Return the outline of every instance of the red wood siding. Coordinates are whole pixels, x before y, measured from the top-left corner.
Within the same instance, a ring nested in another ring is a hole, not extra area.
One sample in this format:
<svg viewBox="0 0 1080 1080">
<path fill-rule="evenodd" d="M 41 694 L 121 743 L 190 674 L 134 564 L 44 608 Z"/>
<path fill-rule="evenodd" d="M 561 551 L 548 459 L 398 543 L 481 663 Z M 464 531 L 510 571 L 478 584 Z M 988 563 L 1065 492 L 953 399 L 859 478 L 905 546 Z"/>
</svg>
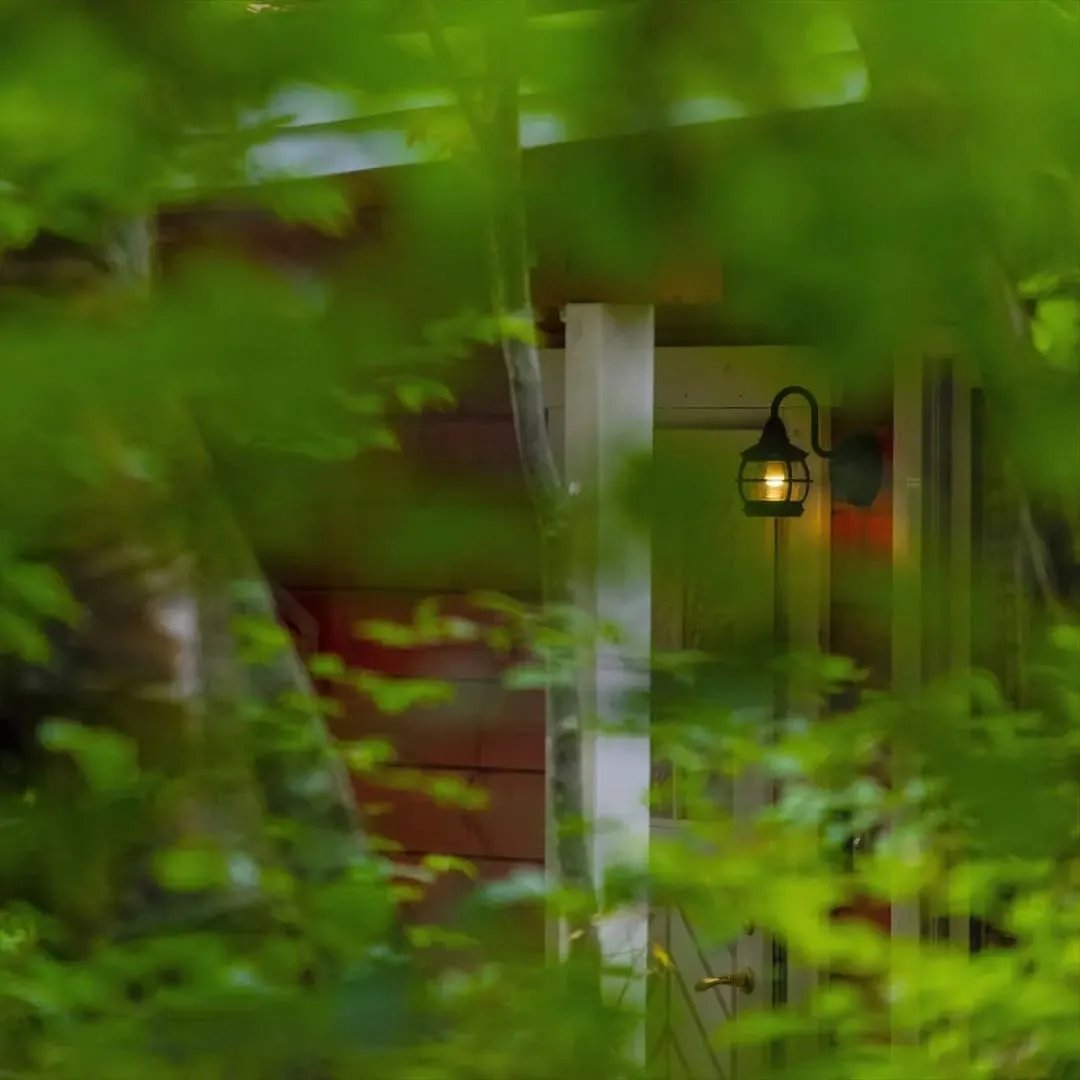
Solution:
<svg viewBox="0 0 1080 1080">
<path fill-rule="evenodd" d="M 453 416 L 401 419 L 395 425 L 402 450 L 364 453 L 353 462 L 326 467 L 313 498 L 312 521 L 303 523 L 304 543 L 277 571 L 279 579 L 298 587 L 361 588 L 430 593 L 469 592 L 477 588 L 536 594 L 540 584 L 540 546 L 534 515 L 524 490 L 510 416 Z"/>
<path fill-rule="evenodd" d="M 361 638 L 356 629 L 372 619 L 411 625 L 415 606 L 425 594 L 366 590 L 290 590 L 291 602 L 318 623 L 317 648 L 341 656 L 350 667 L 374 671 L 393 677 L 438 679 L 457 688 L 453 702 L 417 708 L 395 717 L 380 713 L 365 695 L 336 691 L 343 708 L 334 732 L 342 739 L 385 736 L 397 749 L 397 767 L 423 770 L 428 777 L 450 776 L 486 791 L 488 804 L 482 811 L 437 805 L 428 795 L 396 788 L 369 778 L 354 778 L 354 786 L 372 833 L 390 840 L 398 849 L 391 857 L 407 865 L 429 854 L 454 855 L 475 862 L 480 880 L 496 880 L 520 868 L 543 869 L 545 852 L 545 763 L 543 694 L 535 691 L 510 691 L 503 686 L 503 672 L 520 657 L 500 654 L 479 641 L 398 649 Z M 428 892 L 410 914 L 427 922 L 447 918 L 470 885 L 465 875 L 453 875 Z M 435 597 L 442 613 L 490 623 L 491 614 L 473 609 L 461 593 Z"/>
<path fill-rule="evenodd" d="M 892 545 L 892 488 L 891 483 L 892 437 L 891 428 L 880 425 L 876 435 L 885 463 L 882 488 L 871 507 L 859 509 L 846 504 L 834 503 L 832 509 L 832 540 L 834 549 L 841 560 L 849 559 L 854 554 L 875 562 L 890 561 Z"/>
<path fill-rule="evenodd" d="M 892 566 L 892 443 L 891 422 L 854 417 L 839 417 L 834 424 L 834 439 L 839 439 L 847 431 L 876 431 L 885 462 L 882 488 L 874 503 L 869 508 L 858 508 L 835 502 L 831 509 L 831 647 L 834 653 L 849 657 L 870 673 L 868 685 L 876 689 L 888 688 L 891 678 L 891 632 L 890 605 Z"/>
<path fill-rule="evenodd" d="M 364 453 L 354 462 L 327 469 L 316 520 L 305 527 L 313 542 L 304 561 L 279 569 L 280 579 L 293 583 L 292 596 L 318 622 L 318 649 L 340 655 L 348 665 L 396 677 L 428 678 L 450 683 L 457 689 L 452 701 L 391 716 L 379 712 L 365 695 L 338 692 L 343 711 L 334 731 L 342 740 L 384 735 L 395 745 L 399 767 L 452 776 L 487 791 L 488 807 L 476 811 L 437 805 L 429 797 L 364 778 L 353 781 L 371 831 L 398 847 L 392 858 L 405 866 L 431 854 L 452 855 L 471 860 L 481 881 L 497 880 L 519 869 L 543 870 L 545 849 L 544 700 L 539 692 L 512 692 L 503 687 L 503 672 L 522 657 L 498 653 L 477 641 L 410 649 L 391 648 L 359 636 L 357 626 L 369 620 L 412 624 L 416 604 L 426 598 L 437 598 L 440 613 L 487 623 L 492 617 L 469 606 L 466 596 L 478 588 L 533 598 L 539 593 L 539 543 L 534 518 L 523 484 L 501 358 L 483 351 L 450 378 L 460 402 L 454 413 L 396 417 L 397 451 Z M 407 913 L 423 922 L 448 922 L 473 883 L 463 874 L 442 876 Z M 542 946 L 543 920 L 530 916 L 526 936 Z"/>
<path fill-rule="evenodd" d="M 365 807 L 379 807 L 377 815 L 370 818 L 372 831 L 395 841 L 406 855 L 421 857 L 428 854 L 447 854 L 467 859 L 542 864 L 544 857 L 543 814 L 544 796 L 543 773 L 517 773 L 500 770 L 460 770 L 426 770 L 429 776 L 445 775 L 468 780 L 488 792 L 489 806 L 482 811 L 436 806 L 426 794 L 396 790 L 362 780 L 355 783 L 358 796 Z"/>
</svg>

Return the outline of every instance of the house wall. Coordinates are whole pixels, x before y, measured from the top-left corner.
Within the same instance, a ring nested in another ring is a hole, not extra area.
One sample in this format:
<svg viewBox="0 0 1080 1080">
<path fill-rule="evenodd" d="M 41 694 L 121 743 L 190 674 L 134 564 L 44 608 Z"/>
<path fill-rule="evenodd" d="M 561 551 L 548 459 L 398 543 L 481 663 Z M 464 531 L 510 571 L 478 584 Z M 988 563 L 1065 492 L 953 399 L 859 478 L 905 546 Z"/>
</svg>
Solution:
<svg viewBox="0 0 1080 1080">
<path fill-rule="evenodd" d="M 872 506 L 860 509 L 836 501 L 831 506 L 831 561 L 830 644 L 834 654 L 849 657 L 870 674 L 865 685 L 875 689 L 888 689 L 891 677 L 891 621 L 890 616 L 893 537 L 892 446 L 891 416 L 887 412 L 837 409 L 833 417 L 833 443 L 849 434 L 871 431 L 876 435 L 885 463 L 882 487 Z"/>
<path fill-rule="evenodd" d="M 499 357 L 482 354 L 460 372 L 458 408 L 450 413 L 397 419 L 401 451 L 367 452 L 357 462 L 282 466 L 276 483 L 304 491 L 296 519 L 282 523 L 279 498 L 267 494 L 265 527 L 253 504 L 246 507 L 248 520 L 278 583 L 290 594 L 315 648 L 343 656 L 349 664 L 393 675 L 433 677 L 456 683 L 455 703 L 388 719 L 356 696 L 344 699 L 336 733 L 344 739 L 387 734 L 397 746 L 400 766 L 440 771 L 486 788 L 491 806 L 481 813 L 437 806 L 429 799 L 358 779 L 357 792 L 373 830 L 396 844 L 401 862 L 417 862 L 430 852 L 472 859 L 482 879 L 497 879 L 516 869 L 542 869 L 544 860 L 544 763 L 543 704 L 540 694 L 508 692 L 500 683 L 506 661 L 478 644 L 407 651 L 383 649 L 356 636 L 354 626 L 367 619 L 409 621 L 416 602 L 434 595 L 446 611 L 469 614 L 468 595 L 475 589 L 494 589 L 532 600 L 539 594 L 539 550 L 519 470 L 509 401 Z M 832 648 L 871 669 L 873 684 L 888 685 L 889 635 L 880 605 L 866 603 L 867 583 L 890 566 L 891 505 L 888 484 L 870 511 L 832 508 Z M 260 223 L 234 222 L 227 236 L 215 229 L 188 244 L 247 253 L 257 261 L 298 266 L 343 264 L 342 250 L 289 230 L 271 237 Z M 461 878 L 443 881 L 413 914 L 431 920 L 446 918 L 468 884 Z M 385 239 L 394 231 L 384 215 L 371 214 L 358 223 L 358 234 Z M 838 410 L 833 434 L 840 435 L 845 424 L 865 430 L 867 409 Z M 693 380 L 672 407 L 683 409 L 708 389 Z M 888 445 L 888 416 L 872 416 Z M 730 366 L 711 364 L 707 372 L 729 379 Z M 721 400 L 734 404 L 727 384 Z M 777 372 L 770 385 L 787 381 Z"/>
<path fill-rule="evenodd" d="M 511 661 L 476 643 L 411 650 L 386 649 L 357 635 L 356 624 L 369 620 L 411 622 L 416 603 L 434 597 L 443 612 L 483 618 L 467 601 L 474 590 L 493 590 L 534 602 L 540 589 L 538 537 L 520 473 L 509 399 L 500 356 L 481 353 L 446 373 L 458 402 L 451 412 L 392 418 L 400 449 L 367 450 L 352 461 L 331 463 L 221 446 L 218 473 L 284 602 L 283 615 L 306 650 L 339 654 L 347 664 L 393 676 L 434 678 L 455 684 L 453 703 L 385 717 L 359 695 L 338 693 L 341 715 L 332 726 L 342 740 L 385 735 L 396 745 L 398 769 L 416 768 L 466 781 L 488 792 L 488 808 L 468 811 L 437 805 L 430 799 L 369 779 L 354 779 L 370 830 L 388 841 L 398 862 L 416 864 L 429 854 L 454 855 L 473 861 L 480 881 L 497 880 L 518 869 L 544 869 L 545 817 L 543 698 L 538 692 L 511 692 L 502 686 L 503 671 Z M 454 260 L 459 243 L 434 247 L 406 234 L 384 204 L 358 210 L 348 236 L 332 239 L 273 221 L 264 214 L 235 211 L 170 215 L 160 223 L 160 265 L 165 278 L 181 271 L 186 257 L 216 254 L 294 276 L 301 283 L 340 276 L 361 281 L 366 294 L 393 297 L 387 308 L 416 328 L 463 308 L 476 275 Z M 471 884 L 456 873 L 437 882 L 408 912 L 417 921 L 447 921 Z M 543 928 L 538 918 L 526 927 L 526 936 L 542 946 Z M 401 247 L 428 251 L 427 261 L 403 257 Z"/>
<path fill-rule="evenodd" d="M 846 435 L 874 431 L 886 462 L 882 487 L 872 506 L 860 509 L 834 501 L 831 507 L 831 546 L 830 648 L 833 654 L 851 658 L 859 668 L 869 673 L 865 683 L 854 685 L 831 702 L 832 713 L 847 711 L 858 707 L 862 687 L 886 690 L 891 682 L 893 524 L 892 415 L 891 402 L 883 402 L 836 408 L 832 419 L 833 445 Z M 836 918 L 870 922 L 888 934 L 893 920 L 890 905 L 866 898 L 859 898 L 834 912 Z"/>
<path fill-rule="evenodd" d="M 356 777 L 355 789 L 372 832 L 391 842 L 394 860 L 415 865 L 431 854 L 456 856 L 474 863 L 479 881 L 498 880 L 517 870 L 543 871 L 545 847 L 544 702 L 540 691 L 511 691 L 502 684 L 506 669 L 520 658 L 499 654 L 478 641 L 409 649 L 392 648 L 364 638 L 358 628 L 372 620 L 411 624 L 417 603 L 433 597 L 442 613 L 488 623 L 493 617 L 470 603 L 473 590 L 497 590 L 525 601 L 536 600 L 539 589 L 537 554 L 519 472 L 511 417 L 488 404 L 481 410 L 400 422 L 402 451 L 395 455 L 396 483 L 379 485 L 376 498 L 360 471 L 328 490 L 322 516 L 310 524 L 323 535 L 323 557 L 281 566 L 275 576 L 296 604 L 311 617 L 317 650 L 340 655 L 348 665 L 394 677 L 436 679 L 452 686 L 454 701 L 388 717 L 360 694 L 337 693 L 342 710 L 333 732 L 345 740 L 385 736 L 395 747 L 398 759 L 383 777 Z M 482 811 L 439 805 L 426 795 L 394 788 L 395 770 L 422 769 L 431 777 L 447 776 L 484 790 L 490 803 Z M 422 922 L 446 922 L 472 885 L 462 874 L 442 878 L 408 914 Z M 537 947 L 542 946 L 543 924 L 537 917 L 530 933 Z M 487 530 L 480 515 L 491 516 Z"/>
</svg>

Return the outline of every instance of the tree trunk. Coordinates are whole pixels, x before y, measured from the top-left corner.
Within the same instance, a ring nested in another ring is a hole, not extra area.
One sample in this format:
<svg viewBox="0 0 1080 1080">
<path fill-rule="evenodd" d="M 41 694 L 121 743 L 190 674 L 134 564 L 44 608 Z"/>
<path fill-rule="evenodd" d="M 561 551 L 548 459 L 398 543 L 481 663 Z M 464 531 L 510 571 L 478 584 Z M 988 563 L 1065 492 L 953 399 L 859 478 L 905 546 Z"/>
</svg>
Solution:
<svg viewBox="0 0 1080 1080">
<path fill-rule="evenodd" d="M 490 178 L 491 237 L 490 246 L 493 305 L 505 328 L 500 342 L 508 379 L 521 466 L 542 535 L 543 599 L 548 608 L 569 607 L 573 601 L 573 555 L 569 497 L 554 460 L 547 423 L 540 363 L 533 333 L 514 334 L 512 328 L 519 325 L 532 331 L 536 324 L 531 292 L 529 236 L 524 194 L 520 140 L 520 46 L 525 34 L 526 9 L 523 0 L 501 0 L 498 19 L 493 17 L 489 57 L 494 106 L 484 153 Z M 594 922 L 595 892 L 585 821 L 582 744 L 583 722 L 578 684 L 557 677 L 548 689 L 546 713 L 552 816 L 556 831 L 555 846 L 558 880 L 589 900 L 585 909 L 570 921 L 570 949 L 595 955 L 598 947 Z"/>
<path fill-rule="evenodd" d="M 307 737 L 290 740 L 289 750 L 269 751 L 255 743 L 255 769 L 264 805 L 271 815 L 290 818 L 298 833 L 285 854 L 288 868 L 304 880 L 322 881 L 339 873 L 366 853 L 361 821 L 346 771 L 334 751 L 316 701 L 316 692 L 303 660 L 289 641 L 274 658 L 258 665 L 245 664 L 238 656 L 233 621 L 241 616 L 272 623 L 279 619 L 273 592 L 249 544 L 218 487 L 211 462 L 197 426 L 182 402 L 173 405 L 174 435 L 187 468 L 197 475 L 204 498 L 195 516 L 206 525 L 191 537 L 202 569 L 199 578 L 201 593 L 197 598 L 201 652 L 202 695 L 234 712 L 242 699 L 270 709 L 288 710 Z M 150 228 L 136 223 L 118 230 L 110 254 L 122 280 L 133 286 L 150 279 L 153 244 Z M 251 746 L 250 733 L 236 732 L 241 746 Z"/>
<path fill-rule="evenodd" d="M 183 491 L 198 491 L 197 506 L 162 506 L 162 494 L 124 473 L 124 435 L 104 405 L 90 420 L 95 446 L 115 468 L 116 481 L 108 485 L 109 508 L 90 507 L 92 549 L 125 569 L 133 556 L 149 562 L 151 570 L 134 569 L 112 584 L 105 603 L 119 591 L 146 598 L 141 610 L 162 638 L 165 690 L 176 720 L 167 725 L 142 724 L 136 711 L 130 733 L 145 750 L 147 741 L 184 742 L 183 758 L 170 750 L 172 766 L 202 770 L 208 781 L 171 822 L 175 829 L 193 828 L 219 838 L 226 849 L 258 866 L 268 860 L 284 865 L 300 882 L 324 882 L 366 855 L 362 826 L 346 773 L 331 745 L 306 668 L 291 645 L 258 666 L 242 661 L 233 622 L 240 616 L 271 622 L 277 618 L 272 591 L 219 489 L 202 439 L 183 402 L 162 400 L 144 405 L 155 410 L 176 472 L 183 472 Z M 91 252 L 84 261 L 99 271 L 80 284 L 117 295 L 121 307 L 151 287 L 154 243 L 152 226 L 136 219 L 109 231 L 101 258 Z M 135 908 L 124 913 L 121 934 L 153 932 L 164 925 L 201 923 L 262 901 L 259 885 L 227 889 L 199 899 L 165 897 L 147 883 Z M 249 728 L 243 711 L 250 706 L 285 718 L 307 737 L 289 739 L 287 749 L 268 749 Z M 292 834 L 272 853 L 265 842 L 267 813 L 292 824 Z M 84 597 L 100 618 L 101 589 Z M 159 534 L 156 520 L 165 515 L 176 535 Z M 77 569 L 87 560 L 81 547 L 76 553 Z M 124 663 L 121 657 L 103 657 L 103 662 Z M 125 610 L 122 595 L 113 605 Z"/>
<path fill-rule="evenodd" d="M 492 307 L 502 326 L 500 344 L 508 379 L 520 463 L 541 534 L 544 605 L 552 609 L 572 603 L 573 557 L 569 497 L 553 456 L 547 423 L 539 356 L 533 334 L 536 322 L 531 293 L 529 235 L 523 185 L 520 139 L 520 53 L 527 29 L 525 0 L 502 0 L 487 13 L 487 69 L 491 107 L 486 115 L 485 101 L 473 93 L 461 77 L 432 0 L 421 0 L 421 8 L 435 58 L 456 96 L 458 107 L 476 145 L 480 175 L 489 212 L 489 248 Z M 585 820 L 582 755 L 583 721 L 577 684 L 555 680 L 548 690 L 546 704 L 549 779 L 558 881 L 587 901 L 568 921 L 570 953 L 599 956 L 594 919 L 595 893 Z"/>
</svg>

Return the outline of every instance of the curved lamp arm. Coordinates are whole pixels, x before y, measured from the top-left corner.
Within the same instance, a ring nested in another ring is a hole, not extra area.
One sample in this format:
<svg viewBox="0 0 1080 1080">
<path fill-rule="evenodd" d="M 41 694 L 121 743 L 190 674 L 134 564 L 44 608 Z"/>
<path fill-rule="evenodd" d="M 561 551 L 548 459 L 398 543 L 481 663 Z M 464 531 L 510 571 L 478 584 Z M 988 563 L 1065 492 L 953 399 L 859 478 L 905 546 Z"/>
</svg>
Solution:
<svg viewBox="0 0 1080 1080">
<path fill-rule="evenodd" d="M 824 449 L 820 444 L 819 415 L 819 406 L 815 398 L 810 391 L 801 386 L 791 385 L 780 390 L 775 396 L 770 407 L 770 417 L 779 418 L 779 412 L 783 399 L 792 395 L 798 395 L 804 398 L 810 407 L 811 421 L 810 441 L 813 452 L 818 456 L 825 459 L 832 457 L 833 451 Z"/>
</svg>

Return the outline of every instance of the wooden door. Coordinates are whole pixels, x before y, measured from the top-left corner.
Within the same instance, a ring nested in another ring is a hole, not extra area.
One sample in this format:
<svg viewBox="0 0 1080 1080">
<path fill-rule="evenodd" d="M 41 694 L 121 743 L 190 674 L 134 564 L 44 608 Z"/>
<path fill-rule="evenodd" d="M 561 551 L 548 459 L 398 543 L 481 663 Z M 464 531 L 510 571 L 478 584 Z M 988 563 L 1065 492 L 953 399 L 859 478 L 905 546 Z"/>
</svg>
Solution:
<svg viewBox="0 0 1080 1080">
<path fill-rule="evenodd" d="M 768 654 L 781 632 L 789 643 L 818 622 L 790 606 L 802 604 L 814 590 L 792 597 L 787 587 L 791 559 L 809 554 L 800 538 L 811 536 L 812 528 L 804 530 L 744 516 L 735 481 L 740 451 L 756 439 L 756 432 L 736 415 L 726 428 L 657 430 L 654 453 L 660 474 L 686 484 L 685 498 L 667 497 L 654 523 L 654 647 L 659 653 L 697 649 L 715 660 L 715 674 L 707 689 L 707 705 L 755 722 L 765 739 L 784 696 L 775 681 Z M 787 968 L 769 936 L 754 928 L 733 940 L 717 940 L 678 906 L 652 909 L 650 921 L 653 954 L 669 958 L 670 964 L 658 964 L 650 982 L 648 1050 L 651 1065 L 667 1080 L 746 1080 L 758 1070 L 759 1053 L 717 1048 L 714 1037 L 722 1026 L 745 1011 L 768 1007 L 783 996 Z M 762 777 L 746 774 L 735 780 L 718 775 L 709 778 L 710 796 L 737 821 L 754 817 L 768 796 Z M 686 827 L 686 808 L 680 804 L 678 775 L 673 777 L 673 798 L 653 811 L 653 845 L 660 845 Z M 702 980 L 751 973 L 753 989 L 724 985 L 702 987 Z M 664 776 L 668 765 L 655 760 L 654 777 Z M 810 554 L 811 568 L 821 562 Z"/>
</svg>

